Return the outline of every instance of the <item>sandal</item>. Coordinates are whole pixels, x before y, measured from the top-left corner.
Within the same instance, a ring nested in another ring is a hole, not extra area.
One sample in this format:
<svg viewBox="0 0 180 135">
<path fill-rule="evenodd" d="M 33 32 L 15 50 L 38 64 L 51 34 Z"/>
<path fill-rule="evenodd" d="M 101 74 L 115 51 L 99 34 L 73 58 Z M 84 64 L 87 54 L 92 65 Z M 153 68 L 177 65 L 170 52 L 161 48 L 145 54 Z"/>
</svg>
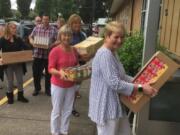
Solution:
<svg viewBox="0 0 180 135">
<path fill-rule="evenodd" d="M 80 99 L 81 97 L 81 95 L 78 90 L 75 94 L 75 98 Z"/>
<path fill-rule="evenodd" d="M 73 110 L 72 113 L 75 117 L 79 117 L 80 115 L 80 113 L 75 110 Z"/>
</svg>

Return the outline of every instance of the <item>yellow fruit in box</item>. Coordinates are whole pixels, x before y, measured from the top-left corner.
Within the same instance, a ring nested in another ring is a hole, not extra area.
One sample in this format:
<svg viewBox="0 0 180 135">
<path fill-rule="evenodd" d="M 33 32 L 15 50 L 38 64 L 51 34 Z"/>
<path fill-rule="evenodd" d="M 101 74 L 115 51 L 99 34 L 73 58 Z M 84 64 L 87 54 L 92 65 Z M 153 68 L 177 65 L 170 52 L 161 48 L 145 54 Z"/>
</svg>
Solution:
<svg viewBox="0 0 180 135">
<path fill-rule="evenodd" d="M 77 67 L 72 67 L 66 68 L 61 70 L 61 75 L 62 73 L 64 77 L 65 76 L 67 80 L 75 81 L 87 79 L 89 76 L 90 78 L 91 72 L 91 67 L 87 66 L 88 65 L 85 65 Z"/>
</svg>

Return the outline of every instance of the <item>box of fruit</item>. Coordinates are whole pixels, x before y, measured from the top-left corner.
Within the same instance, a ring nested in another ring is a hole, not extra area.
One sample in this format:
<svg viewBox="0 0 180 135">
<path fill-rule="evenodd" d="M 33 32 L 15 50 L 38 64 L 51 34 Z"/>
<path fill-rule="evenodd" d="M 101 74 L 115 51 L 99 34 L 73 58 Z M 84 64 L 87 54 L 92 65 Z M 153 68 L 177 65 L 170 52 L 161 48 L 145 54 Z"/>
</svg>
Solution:
<svg viewBox="0 0 180 135">
<path fill-rule="evenodd" d="M 90 55 L 90 56 L 95 54 L 99 47 L 100 48 L 102 46 L 103 42 L 103 38 L 90 36 L 91 37 L 89 37 L 85 40 L 75 45 L 74 47 L 77 49 L 78 53 L 84 55 L 82 54 L 86 54 Z"/>
<path fill-rule="evenodd" d="M 154 82 L 152 85 L 152 87 L 158 90 L 162 87 L 162 86 L 172 75 L 178 69 L 179 65 L 172 60 L 167 56 L 161 52 L 157 52 L 157 53 L 152 56 L 152 57 L 142 69 L 135 77 L 133 83 L 140 84 L 142 84 Z M 150 99 L 150 97 L 143 94 L 143 92 L 137 92 L 135 96 L 131 97 L 124 96 L 120 96 L 121 101 L 131 110 L 134 112 L 138 112 Z"/>
<path fill-rule="evenodd" d="M 37 36 L 35 36 L 34 39 L 33 47 L 45 49 L 48 49 L 49 47 L 50 41 L 49 37 Z"/>
<path fill-rule="evenodd" d="M 65 80 L 74 81 L 81 81 L 87 79 L 91 76 L 91 66 L 87 65 L 81 65 L 83 66 L 70 67 L 61 69 L 61 73 L 63 77 L 64 75 L 65 79 Z"/>
</svg>

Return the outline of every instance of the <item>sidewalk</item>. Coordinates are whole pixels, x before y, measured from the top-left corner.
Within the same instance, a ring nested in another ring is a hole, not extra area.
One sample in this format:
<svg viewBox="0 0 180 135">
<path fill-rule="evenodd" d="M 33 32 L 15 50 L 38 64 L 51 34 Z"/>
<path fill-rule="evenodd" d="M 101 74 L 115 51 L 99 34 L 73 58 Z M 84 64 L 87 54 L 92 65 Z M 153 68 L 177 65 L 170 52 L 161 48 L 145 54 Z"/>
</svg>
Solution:
<svg viewBox="0 0 180 135">
<path fill-rule="evenodd" d="M 34 88 L 33 87 L 33 83 L 32 83 L 25 88 L 25 96 L 31 101 L 27 104 L 25 104 L 18 102 L 16 96 L 15 97 L 15 102 L 13 105 L 5 104 L 1 106 L 0 107 L 0 135 L 51 135 L 50 132 L 50 122 L 51 102 L 51 98 L 46 96 L 43 91 L 39 96 L 33 98 L 32 93 Z M 80 92 L 82 96 L 82 98 L 81 99 L 77 99 L 76 106 L 77 109 L 80 113 L 80 117 L 74 117 L 72 116 L 69 135 L 95 135 L 96 130 L 95 125 L 91 122 L 87 116 L 88 108 L 88 101 L 89 85 L 89 81 L 84 81 L 81 88 Z"/>
</svg>

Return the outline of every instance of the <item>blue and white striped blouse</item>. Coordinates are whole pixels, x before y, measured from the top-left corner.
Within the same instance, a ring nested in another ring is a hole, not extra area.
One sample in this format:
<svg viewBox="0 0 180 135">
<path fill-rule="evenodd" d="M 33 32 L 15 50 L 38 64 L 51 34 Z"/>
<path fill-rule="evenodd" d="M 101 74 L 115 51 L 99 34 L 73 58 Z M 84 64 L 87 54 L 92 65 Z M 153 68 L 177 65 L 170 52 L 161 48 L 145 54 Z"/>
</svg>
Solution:
<svg viewBox="0 0 180 135">
<path fill-rule="evenodd" d="M 129 82 L 133 81 L 132 80 L 132 78 L 126 75 L 123 66 L 114 55 L 110 50 L 104 47 L 101 47 L 97 52 L 93 60 L 92 65 L 92 73 L 90 89 L 89 100 L 89 112 L 88 116 L 92 119 L 91 120 L 98 124 L 103 125 L 107 120 L 116 119 L 122 117 L 123 117 L 123 112 L 121 104 L 119 98 L 118 94 L 131 95 L 131 94 L 133 90 L 133 84 Z"/>
</svg>

